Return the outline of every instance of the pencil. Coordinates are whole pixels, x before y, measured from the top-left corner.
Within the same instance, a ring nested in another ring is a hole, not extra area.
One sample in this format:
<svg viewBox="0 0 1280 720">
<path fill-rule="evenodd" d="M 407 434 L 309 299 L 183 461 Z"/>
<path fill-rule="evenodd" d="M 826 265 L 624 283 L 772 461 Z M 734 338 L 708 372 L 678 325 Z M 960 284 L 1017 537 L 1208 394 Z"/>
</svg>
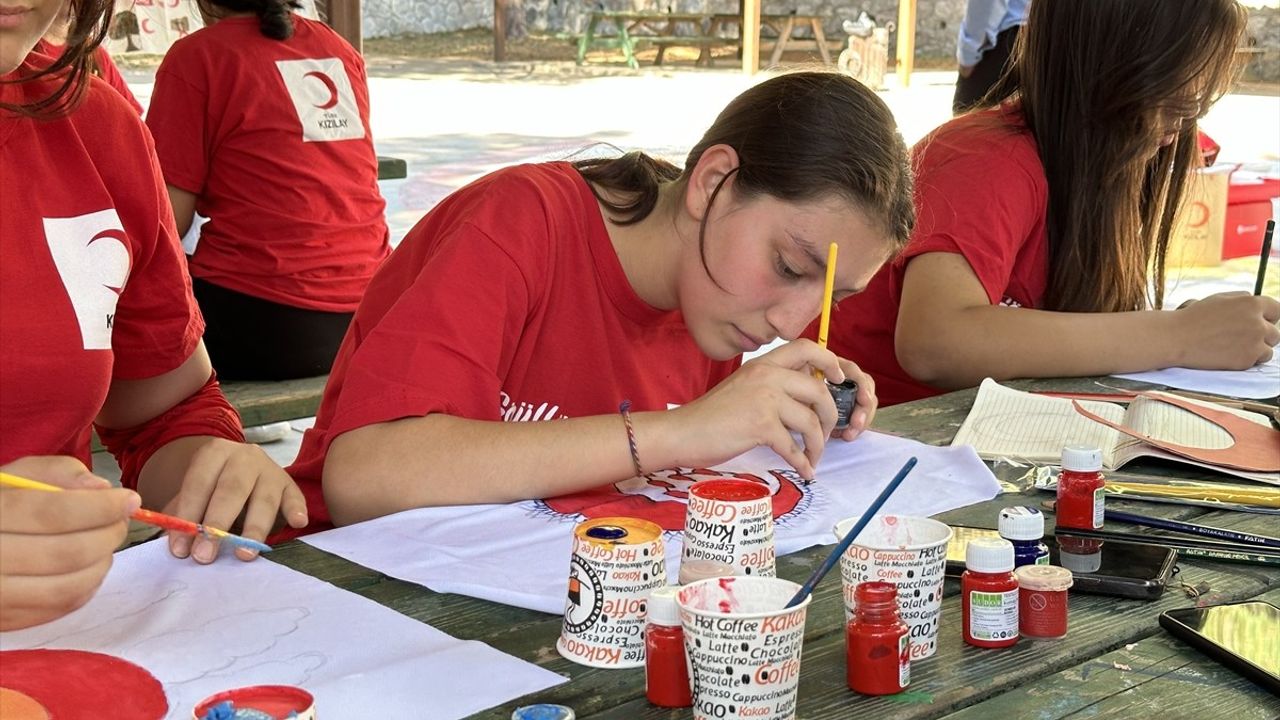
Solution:
<svg viewBox="0 0 1280 720">
<path fill-rule="evenodd" d="M 1274 218 L 1267 221 L 1260 254 L 1259 265 L 1257 273 L 1254 295 L 1259 297 L 1262 293 L 1266 269 L 1270 253 L 1275 223 Z"/>
<path fill-rule="evenodd" d="M 1181 533 L 1215 538 L 1241 544 L 1276 548 L 1280 548 L 1280 539 L 1272 537 L 1169 519 L 1151 517 L 1137 514 L 1106 509 L 1103 516 L 1107 520 L 1113 520 Z"/>
<path fill-rule="evenodd" d="M 826 268 L 822 309 L 819 326 L 817 342 L 822 349 L 827 347 L 831 310 L 834 288 L 835 273 L 838 250 L 838 243 L 832 242 L 829 246 Z M 822 380 L 823 376 L 822 371 L 814 370 L 814 376 Z"/>
<path fill-rule="evenodd" d="M 224 540 L 238 547 L 242 547 L 268 553 L 272 549 L 269 545 L 215 528 L 200 524 L 174 516 L 150 510 L 140 508 L 131 514 L 131 518 L 139 522 L 156 526 L 168 530 L 190 534 L 200 534 L 216 539 Z M 61 492 L 63 488 L 0 471 L 0 485 L 23 489 L 37 490 L 51 492 Z"/>
</svg>

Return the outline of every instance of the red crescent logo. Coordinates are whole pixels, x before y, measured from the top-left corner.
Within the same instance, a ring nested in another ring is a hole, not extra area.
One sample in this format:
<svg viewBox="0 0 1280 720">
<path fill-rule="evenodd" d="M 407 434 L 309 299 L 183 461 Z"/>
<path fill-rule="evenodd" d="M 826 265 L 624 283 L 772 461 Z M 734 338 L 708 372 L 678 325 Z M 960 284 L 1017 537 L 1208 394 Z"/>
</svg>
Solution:
<svg viewBox="0 0 1280 720">
<path fill-rule="evenodd" d="M 544 500 L 547 508 L 559 514 L 580 515 L 588 519 L 600 517 L 621 516 L 640 518 L 655 522 L 667 531 L 683 531 L 688 487 L 695 482 L 713 479 L 739 479 L 762 483 L 772 491 L 773 514 L 775 519 L 792 512 L 804 496 L 804 491 L 796 484 L 794 471 L 770 470 L 768 478 L 749 473 L 736 473 L 703 468 L 665 470 L 619 483 L 574 494 Z"/>
<path fill-rule="evenodd" d="M 304 77 L 314 77 L 322 82 L 329 92 L 329 98 L 325 103 L 313 105 L 321 110 L 328 110 L 334 107 L 338 101 L 338 90 L 333 80 L 325 74 L 319 71 L 310 71 L 304 74 Z"/>
<path fill-rule="evenodd" d="M 152 22 L 150 18 L 143 18 L 140 25 L 142 33 L 147 34 L 154 33 L 154 29 L 150 26 Z"/>
<path fill-rule="evenodd" d="M 86 245 L 86 247 L 101 239 L 108 238 L 118 241 L 121 245 L 127 248 L 127 237 L 122 230 L 114 229 L 108 229 L 95 234 Z M 122 293 L 123 287 L 116 287 L 108 285 L 103 286 L 112 291 L 118 296 Z"/>
</svg>

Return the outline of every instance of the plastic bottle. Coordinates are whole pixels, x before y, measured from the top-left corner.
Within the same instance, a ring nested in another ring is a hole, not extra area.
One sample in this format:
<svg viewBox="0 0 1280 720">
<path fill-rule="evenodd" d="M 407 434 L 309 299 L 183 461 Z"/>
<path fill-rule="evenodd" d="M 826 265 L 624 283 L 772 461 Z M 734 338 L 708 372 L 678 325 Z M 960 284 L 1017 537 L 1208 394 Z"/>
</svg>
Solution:
<svg viewBox="0 0 1280 720">
<path fill-rule="evenodd" d="M 650 703 L 660 707 L 679 708 L 692 706 L 692 695 L 684 644 L 684 635 L 676 599 L 677 587 L 667 586 L 654 590 L 649 596 L 645 634 L 646 658 L 645 662 L 646 696 Z"/>
<path fill-rule="evenodd" d="M 1011 572 L 1014 567 L 1014 548 L 1010 542 L 1001 538 L 980 538 L 970 542 L 966 549 L 966 570 L 962 576 L 962 629 L 964 641 L 973 646 L 984 648 L 999 648 L 1013 646 L 1019 638 L 1019 602 L 1018 585 Z"/>
<path fill-rule="evenodd" d="M 1058 527 L 1092 530 L 1102 529 L 1104 520 L 1104 496 L 1105 480 L 1102 474 L 1102 452 L 1097 446 L 1077 445 L 1067 445 L 1062 452 L 1061 472 L 1058 481 L 1056 510 Z"/>
<path fill-rule="evenodd" d="M 847 683 L 850 689 L 865 695 L 889 695 L 903 691 L 909 683 L 910 673 L 909 627 L 898 617 L 897 586 L 886 582 L 862 582 L 855 587 L 856 615 L 846 624 L 846 653 Z"/>
<path fill-rule="evenodd" d="M 1044 516 L 1038 509 L 1027 506 L 1016 506 L 1001 509 L 998 519 L 998 529 L 1000 536 L 1008 540 L 1013 544 L 1015 552 L 1015 567 L 1030 565 L 1049 565 L 1049 549 L 1042 540 L 1044 535 Z"/>
<path fill-rule="evenodd" d="M 1017 568 L 1014 575 L 1019 584 L 1019 627 L 1022 636 L 1037 639 L 1056 639 L 1066 636 L 1068 628 L 1068 590 L 1073 584 L 1072 572 L 1066 568 L 1048 565 L 1040 566 L 1033 565 Z"/>
</svg>

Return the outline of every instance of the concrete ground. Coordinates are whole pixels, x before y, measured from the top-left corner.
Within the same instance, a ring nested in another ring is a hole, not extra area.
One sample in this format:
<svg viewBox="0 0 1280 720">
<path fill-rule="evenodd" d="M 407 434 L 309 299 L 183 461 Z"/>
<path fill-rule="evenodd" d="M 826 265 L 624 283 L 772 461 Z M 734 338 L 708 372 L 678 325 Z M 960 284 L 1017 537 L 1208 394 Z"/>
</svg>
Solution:
<svg viewBox="0 0 1280 720">
<path fill-rule="evenodd" d="M 372 128 L 378 153 L 406 159 L 409 170 L 407 179 L 382 183 L 393 242 L 397 242 L 420 217 L 449 192 L 492 170 L 514 163 L 565 158 L 595 143 L 607 143 L 623 149 L 642 149 L 679 161 L 727 102 L 747 87 L 770 76 L 767 72 L 750 78 L 727 67 L 720 69 L 645 67 L 635 73 L 620 65 L 557 63 L 492 63 L 461 60 L 398 60 L 371 58 L 369 64 Z M 1276 175 L 1280 166 L 1280 86 L 1265 94 L 1232 94 L 1218 102 L 1201 126 L 1223 146 L 1219 161 L 1247 163 Z M 891 73 L 881 94 L 896 116 L 908 145 L 949 118 L 955 72 L 916 72 L 909 88 L 901 88 Z M 1225 290 L 1251 290 L 1256 260 L 1242 259 L 1217 269 L 1170 271 L 1169 296 L 1172 302 Z M 154 72 L 129 70 L 125 75 L 144 106 L 150 98 Z M 265 446 L 276 460 L 286 464 L 296 455 L 300 431 L 287 440 Z"/>
</svg>

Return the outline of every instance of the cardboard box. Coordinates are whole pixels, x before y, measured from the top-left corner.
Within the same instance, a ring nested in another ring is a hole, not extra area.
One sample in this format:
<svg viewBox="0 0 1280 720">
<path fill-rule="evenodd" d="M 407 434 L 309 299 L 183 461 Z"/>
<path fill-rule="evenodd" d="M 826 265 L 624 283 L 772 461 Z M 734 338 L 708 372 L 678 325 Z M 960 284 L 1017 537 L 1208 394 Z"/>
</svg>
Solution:
<svg viewBox="0 0 1280 720">
<path fill-rule="evenodd" d="M 1223 164 L 1197 170 L 1188 185 L 1180 211 L 1175 221 L 1167 254 L 1167 267 L 1205 266 L 1218 265 L 1223 257 L 1224 232 L 1228 203 L 1229 177 L 1235 166 Z"/>
<path fill-rule="evenodd" d="M 1228 190 L 1222 251 L 1222 259 L 1248 256 L 1256 256 L 1260 253 L 1267 220 L 1273 217 L 1272 199 L 1280 196 L 1280 179 L 1265 178 L 1245 183 L 1230 183 Z"/>
</svg>

